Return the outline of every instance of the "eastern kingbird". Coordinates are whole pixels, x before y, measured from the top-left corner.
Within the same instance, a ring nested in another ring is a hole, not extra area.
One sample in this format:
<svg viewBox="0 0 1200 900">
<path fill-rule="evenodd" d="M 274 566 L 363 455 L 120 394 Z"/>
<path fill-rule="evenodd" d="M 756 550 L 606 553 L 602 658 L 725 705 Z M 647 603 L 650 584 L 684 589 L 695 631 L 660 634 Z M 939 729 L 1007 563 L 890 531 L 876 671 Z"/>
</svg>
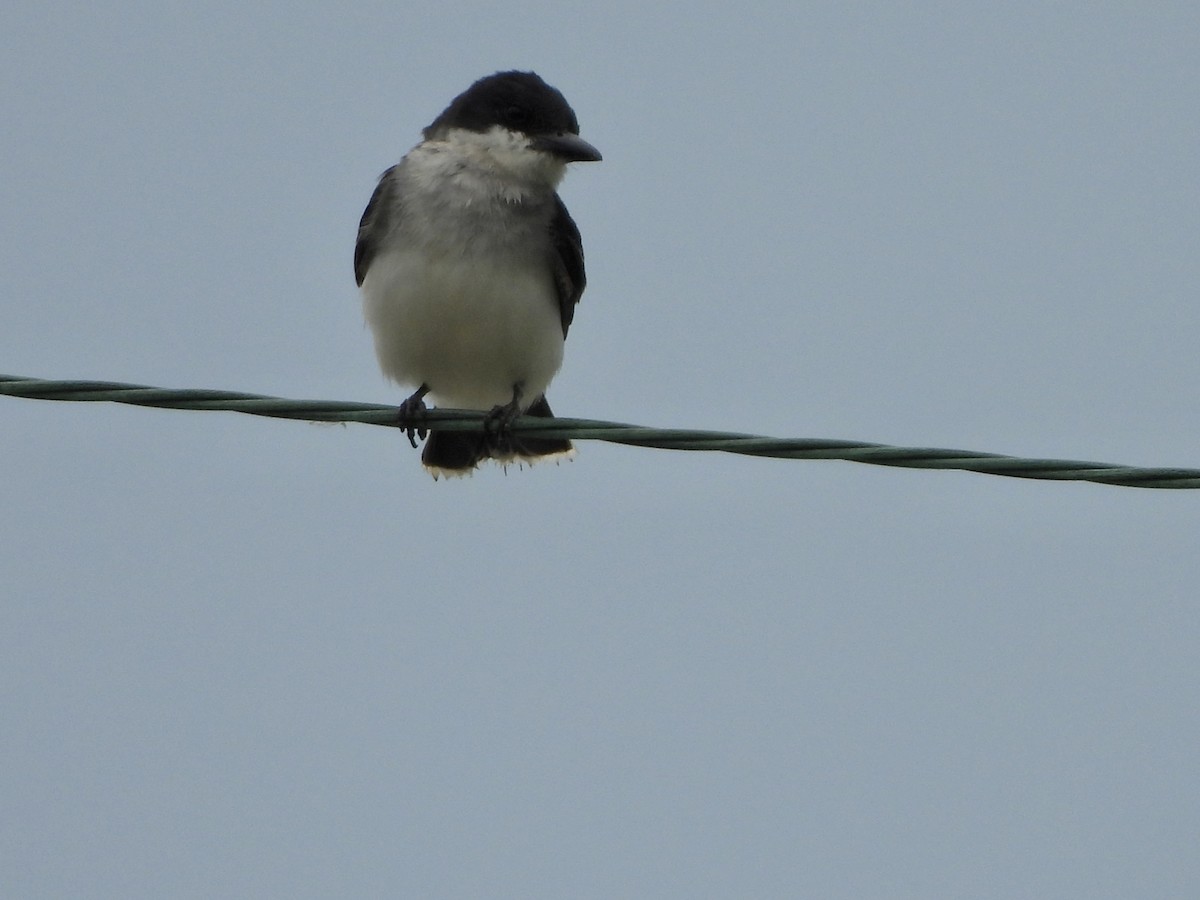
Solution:
<svg viewBox="0 0 1200 900">
<path fill-rule="evenodd" d="M 600 152 L 580 137 L 577 117 L 560 92 L 533 73 L 509 71 L 482 78 L 457 97 L 423 132 L 424 139 L 381 177 L 361 219 L 354 256 L 355 272 L 382 372 L 392 380 L 418 388 L 400 407 L 400 416 L 410 423 L 424 411 L 426 394 L 441 406 L 489 411 L 484 434 L 433 432 L 426 441 L 421 462 L 435 476 L 468 474 L 481 460 L 527 461 L 573 454 L 569 440 L 517 437 L 508 428 L 518 415 L 552 416 L 544 392 L 561 365 L 565 337 L 586 282 L 580 233 L 556 191 L 570 161 L 600 161 Z M 407 434 L 415 447 L 414 431 L 424 437 L 424 429 L 410 425 Z"/>
</svg>

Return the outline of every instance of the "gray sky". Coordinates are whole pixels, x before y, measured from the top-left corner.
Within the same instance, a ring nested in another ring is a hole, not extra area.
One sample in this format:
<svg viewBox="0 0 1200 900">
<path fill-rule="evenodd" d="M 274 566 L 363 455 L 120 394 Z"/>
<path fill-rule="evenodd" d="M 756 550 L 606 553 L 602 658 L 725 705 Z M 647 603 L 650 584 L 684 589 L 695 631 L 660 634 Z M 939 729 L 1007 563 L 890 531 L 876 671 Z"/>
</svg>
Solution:
<svg viewBox="0 0 1200 900">
<path fill-rule="evenodd" d="M 398 432 L 206 414 L 0 398 L 0 503 L 7 525 L 0 546 L 0 893 L 7 897 L 1193 897 L 1200 894 L 1200 495 L 587 445 L 572 464 L 433 484 Z M 550 399 L 559 414 L 801 437 L 834 437 L 1148 465 L 1200 466 L 1200 177 L 1200 9 L 1194 4 L 578 4 L 501 4 L 76 4 L 8 2 L 0 14 L 0 309 L 0 372 L 392 403 L 405 395 L 379 376 L 351 274 L 354 227 L 376 179 L 458 91 L 497 68 L 532 68 L 565 93 L 606 161 L 571 172 L 562 192 L 585 237 L 590 277 Z"/>
</svg>

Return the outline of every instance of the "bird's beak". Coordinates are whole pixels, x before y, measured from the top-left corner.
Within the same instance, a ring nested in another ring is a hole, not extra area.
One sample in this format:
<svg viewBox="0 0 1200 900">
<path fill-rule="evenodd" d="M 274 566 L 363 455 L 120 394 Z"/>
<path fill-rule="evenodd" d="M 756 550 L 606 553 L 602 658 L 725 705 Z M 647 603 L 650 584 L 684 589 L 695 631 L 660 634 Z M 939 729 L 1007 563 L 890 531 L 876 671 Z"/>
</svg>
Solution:
<svg viewBox="0 0 1200 900">
<path fill-rule="evenodd" d="M 533 139 L 532 148 L 553 154 L 567 162 L 580 161 L 600 161 L 602 157 L 600 152 L 593 146 L 576 135 L 564 132 L 559 134 L 538 136 Z"/>
</svg>

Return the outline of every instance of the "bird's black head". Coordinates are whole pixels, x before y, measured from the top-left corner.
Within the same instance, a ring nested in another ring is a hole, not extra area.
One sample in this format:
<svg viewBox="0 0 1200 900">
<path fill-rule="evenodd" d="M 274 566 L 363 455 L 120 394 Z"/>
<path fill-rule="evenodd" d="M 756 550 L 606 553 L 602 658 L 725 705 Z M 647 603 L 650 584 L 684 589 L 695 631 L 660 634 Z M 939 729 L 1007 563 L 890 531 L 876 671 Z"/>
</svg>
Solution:
<svg viewBox="0 0 1200 900">
<path fill-rule="evenodd" d="M 566 161 L 594 161 L 602 158 L 596 149 L 578 137 L 579 125 L 575 114 L 561 93 L 532 72 L 507 71 L 482 78 L 453 100 L 447 108 L 423 132 L 426 140 L 442 138 L 452 129 L 485 132 L 497 127 L 529 136 L 533 147 L 561 157 Z"/>
</svg>

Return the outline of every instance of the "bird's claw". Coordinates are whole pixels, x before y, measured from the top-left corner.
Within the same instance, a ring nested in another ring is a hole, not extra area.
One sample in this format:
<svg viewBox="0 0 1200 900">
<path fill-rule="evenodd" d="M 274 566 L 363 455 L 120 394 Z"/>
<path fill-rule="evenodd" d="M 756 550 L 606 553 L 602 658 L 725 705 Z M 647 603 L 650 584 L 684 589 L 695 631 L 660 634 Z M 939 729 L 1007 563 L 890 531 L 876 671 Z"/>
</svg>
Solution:
<svg viewBox="0 0 1200 900">
<path fill-rule="evenodd" d="M 483 422 L 484 431 L 499 435 L 509 431 L 513 423 L 521 414 L 519 400 L 515 398 L 511 402 L 493 407 L 485 416 Z"/>
<path fill-rule="evenodd" d="M 422 423 L 428 410 L 423 398 L 427 390 L 419 390 L 400 404 L 397 411 L 398 422 L 410 441 L 412 448 L 418 447 L 417 437 L 424 439 L 428 433 L 428 428 Z"/>
<path fill-rule="evenodd" d="M 502 456 L 513 452 L 513 441 L 511 431 L 512 423 L 522 415 L 521 403 L 522 387 L 519 383 L 513 388 L 513 396 L 510 402 L 493 407 L 484 417 L 482 425 L 485 441 L 489 443 L 496 454 Z"/>
</svg>

